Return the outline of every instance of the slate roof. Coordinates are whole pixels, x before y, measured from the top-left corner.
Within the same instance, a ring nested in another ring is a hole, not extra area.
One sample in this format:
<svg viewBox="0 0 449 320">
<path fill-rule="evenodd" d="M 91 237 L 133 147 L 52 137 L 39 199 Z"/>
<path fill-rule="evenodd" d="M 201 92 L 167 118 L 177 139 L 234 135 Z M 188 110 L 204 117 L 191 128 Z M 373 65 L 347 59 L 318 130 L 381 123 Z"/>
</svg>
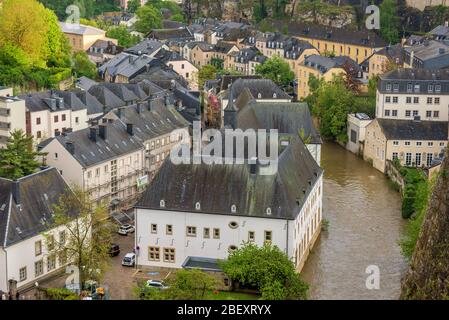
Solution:
<svg viewBox="0 0 449 320">
<path fill-rule="evenodd" d="M 172 107 L 167 107 L 160 103 L 152 101 L 152 109 L 148 111 L 148 104 L 144 103 L 137 105 L 128 106 L 112 111 L 115 116 L 115 120 L 109 121 L 99 121 L 99 125 L 91 127 L 96 129 L 96 143 L 90 139 L 90 128 L 68 133 L 50 139 L 56 140 L 68 150 L 67 146 L 67 142 L 72 143 L 74 148 L 73 156 L 83 167 L 87 167 L 113 159 L 123 155 L 131 153 L 144 148 L 144 141 L 169 133 L 176 129 L 186 127 L 190 124 Z M 107 135 L 106 140 L 99 136 L 99 126 L 101 125 L 106 126 Z M 133 124 L 134 128 L 134 134 L 130 135 L 127 131 L 127 123 Z"/>
<path fill-rule="evenodd" d="M 444 121 L 421 121 L 407 120 L 385 119 L 377 118 L 378 123 L 382 130 L 388 140 L 396 139 L 397 140 L 430 140 L 441 141 L 448 140 L 448 122 Z"/>
<path fill-rule="evenodd" d="M 76 82 L 77 87 L 83 90 L 89 90 L 92 86 L 97 84 L 97 82 L 91 79 L 84 76 L 77 79 Z"/>
<path fill-rule="evenodd" d="M 51 112 L 58 112 L 62 110 L 71 110 L 76 111 L 88 108 L 75 94 L 67 91 L 53 90 L 47 90 L 49 91 L 30 93 L 24 95 L 20 95 L 19 98 L 25 100 L 25 104 L 27 108 L 30 112 L 35 112 L 47 110 Z M 56 101 L 59 98 L 63 98 L 63 103 L 61 104 Z M 52 107 L 52 102 L 54 107 Z"/>
<path fill-rule="evenodd" d="M 315 129 L 307 103 L 263 102 L 258 102 L 252 99 L 244 106 L 240 108 L 237 117 L 237 127 L 243 130 L 251 128 L 256 129 L 277 129 L 280 134 L 299 135 L 302 130 L 305 138 L 311 137 L 310 143 L 315 144 L 321 144 L 322 142 L 320 135 Z"/>
<path fill-rule="evenodd" d="M 449 81 L 449 70 L 436 70 L 404 68 L 399 68 L 394 70 L 393 70 L 384 74 L 379 75 L 381 80 L 411 80 L 409 81 L 416 80 L 438 80 Z"/>
<path fill-rule="evenodd" d="M 321 73 L 325 73 L 329 70 L 333 68 L 343 67 L 346 64 L 350 65 L 353 70 L 357 71 L 361 71 L 360 66 L 353 60 L 347 56 L 327 57 L 315 54 L 309 56 L 304 59 L 303 65 L 313 68 L 321 72 Z"/>
<path fill-rule="evenodd" d="M 312 24 L 295 22 L 291 22 L 287 24 L 289 35 L 313 39 L 319 39 L 336 42 L 375 48 L 385 47 L 388 44 L 375 33 L 367 30 L 351 30 L 343 28 L 338 28 L 316 24 Z M 283 21 L 276 24 L 280 30 L 285 24 Z"/>
<path fill-rule="evenodd" d="M 47 226 L 53 222 L 52 212 L 52 205 L 58 202 L 59 198 L 68 190 L 68 186 L 59 173 L 55 168 L 48 168 L 25 177 L 20 178 L 15 182 L 4 178 L 0 178 L 0 247 L 7 247 L 18 243 L 24 240 L 40 234 L 48 229 Z M 15 196 L 14 186 L 16 183 L 19 197 Z M 76 214 L 70 213 L 74 216 Z"/>
<path fill-rule="evenodd" d="M 435 59 L 440 59 L 445 60 L 439 65 L 441 68 L 449 66 L 449 45 L 445 43 L 440 41 L 430 40 L 430 41 L 426 40 L 421 44 L 417 44 L 410 47 L 404 47 L 405 55 L 405 59 L 409 61 L 410 59 L 411 52 L 413 52 L 414 58 L 420 60 L 425 63 L 427 61 Z"/>
<path fill-rule="evenodd" d="M 145 70 L 145 68 L 156 62 L 154 58 L 144 54 L 140 56 L 137 56 L 122 52 L 104 64 L 98 69 L 100 74 L 104 74 L 107 70 L 112 77 L 119 75 L 130 78 Z"/>
<path fill-rule="evenodd" d="M 135 207 L 139 208 L 146 208 L 160 210 L 184 211 L 208 214 L 208 213 L 241 216 L 282 219 L 295 219 L 311 190 L 323 172 L 299 138 L 291 138 L 289 144 L 279 155 L 277 173 L 270 175 L 250 174 L 250 166 L 246 160 L 244 164 L 183 164 L 175 165 L 167 158 Z M 160 200 L 165 200 L 165 208 L 160 208 Z M 231 204 L 236 205 L 236 213 L 231 212 Z M 200 202 L 200 210 L 195 209 L 196 202 Z M 271 208 L 271 214 L 267 215 L 267 208 Z"/>
<path fill-rule="evenodd" d="M 176 39 L 181 40 L 179 39 L 188 40 L 193 40 L 194 38 L 186 26 L 185 28 L 167 29 L 154 29 L 149 33 L 147 37 L 151 39 L 166 40 L 172 40 Z"/>
<path fill-rule="evenodd" d="M 88 92 L 92 95 L 104 106 L 108 109 L 111 109 L 119 107 L 126 105 L 126 102 L 122 100 L 110 90 L 103 85 L 101 83 L 90 88 Z"/>
<path fill-rule="evenodd" d="M 88 115 L 102 113 L 104 105 L 94 96 L 89 93 L 89 92 L 81 90 L 77 91 L 73 91 L 81 101 L 86 105 L 87 109 L 87 113 Z"/>
<path fill-rule="evenodd" d="M 134 46 L 129 48 L 124 51 L 128 53 L 136 55 L 143 55 L 141 54 L 151 55 L 153 54 L 160 49 L 163 45 L 164 44 L 159 41 L 151 39 L 144 39 L 144 40 Z"/>
<path fill-rule="evenodd" d="M 404 49 L 401 44 L 394 44 L 396 45 L 388 46 L 376 52 L 375 54 L 388 56 L 389 59 L 395 63 L 402 65 L 403 61 L 403 49 Z"/>
<path fill-rule="evenodd" d="M 63 33 L 68 33 L 82 35 L 103 35 L 107 32 L 104 30 L 90 26 L 84 25 L 71 24 L 63 22 L 59 22 L 59 24 Z"/>
<path fill-rule="evenodd" d="M 239 95 L 243 92 L 244 88 L 248 88 L 255 99 L 291 99 L 291 97 L 275 84 L 272 80 L 268 79 L 250 79 L 240 78 L 233 82 L 232 85 L 233 94 L 236 99 Z M 223 95 L 224 100 L 228 98 L 229 93 L 227 90 Z M 274 94 L 276 94 L 276 98 L 274 98 Z M 258 97 L 260 93 L 261 97 Z"/>
</svg>

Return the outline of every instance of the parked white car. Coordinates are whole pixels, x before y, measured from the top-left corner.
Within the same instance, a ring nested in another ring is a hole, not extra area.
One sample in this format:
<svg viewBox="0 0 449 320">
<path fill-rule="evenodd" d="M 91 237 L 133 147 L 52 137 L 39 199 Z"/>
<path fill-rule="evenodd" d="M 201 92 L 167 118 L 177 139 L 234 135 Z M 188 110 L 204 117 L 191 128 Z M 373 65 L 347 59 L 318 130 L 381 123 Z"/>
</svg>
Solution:
<svg viewBox="0 0 449 320">
<path fill-rule="evenodd" d="M 136 255 L 133 253 L 127 253 L 124 257 L 122 261 L 122 266 L 126 266 L 133 267 L 135 266 L 136 259 Z"/>
<path fill-rule="evenodd" d="M 121 225 L 118 230 L 118 234 L 122 235 L 126 235 L 130 233 L 134 233 L 135 231 L 135 227 L 129 224 L 123 224 L 125 225 Z"/>
<path fill-rule="evenodd" d="M 164 281 L 154 280 L 149 280 L 146 282 L 146 286 L 148 287 L 152 287 L 163 290 L 166 289 L 170 288 L 164 284 L 166 283 L 162 282 Z"/>
</svg>

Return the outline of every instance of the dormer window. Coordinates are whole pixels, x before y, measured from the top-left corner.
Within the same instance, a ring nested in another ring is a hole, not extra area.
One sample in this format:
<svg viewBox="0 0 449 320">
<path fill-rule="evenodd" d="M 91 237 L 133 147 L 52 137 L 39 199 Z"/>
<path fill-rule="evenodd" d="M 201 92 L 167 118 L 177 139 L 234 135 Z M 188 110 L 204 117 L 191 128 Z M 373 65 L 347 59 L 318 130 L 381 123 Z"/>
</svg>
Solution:
<svg viewBox="0 0 449 320">
<path fill-rule="evenodd" d="M 231 211 L 232 213 L 236 213 L 236 206 L 234 203 L 231 207 Z"/>
<path fill-rule="evenodd" d="M 160 200 L 160 207 L 163 208 L 165 207 L 165 201 L 164 200 Z"/>
<path fill-rule="evenodd" d="M 386 91 L 391 91 L 391 83 L 387 83 L 386 86 Z"/>
<path fill-rule="evenodd" d="M 272 211 L 270 207 L 269 206 L 266 210 L 266 214 L 269 215 L 273 214 L 272 213 Z"/>
<path fill-rule="evenodd" d="M 201 208 L 200 202 L 196 202 L 195 207 L 196 210 L 200 210 Z"/>
<path fill-rule="evenodd" d="M 408 83 L 407 86 L 407 92 L 412 92 L 413 88 L 413 87 L 412 83 Z"/>
<path fill-rule="evenodd" d="M 273 93 L 273 98 L 277 98 L 277 94 L 275 93 Z"/>
<path fill-rule="evenodd" d="M 262 94 L 260 93 L 258 93 L 258 98 L 261 99 L 262 98 Z"/>
</svg>

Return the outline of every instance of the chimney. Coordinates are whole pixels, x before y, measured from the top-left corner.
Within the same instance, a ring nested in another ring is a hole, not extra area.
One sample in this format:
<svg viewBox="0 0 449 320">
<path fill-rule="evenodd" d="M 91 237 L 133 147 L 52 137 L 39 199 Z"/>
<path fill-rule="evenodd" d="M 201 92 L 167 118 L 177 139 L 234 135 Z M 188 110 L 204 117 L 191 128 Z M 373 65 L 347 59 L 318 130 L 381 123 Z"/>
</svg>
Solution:
<svg viewBox="0 0 449 320">
<path fill-rule="evenodd" d="M 99 125 L 99 136 L 104 140 L 108 139 L 107 138 L 107 126 L 105 125 Z"/>
<path fill-rule="evenodd" d="M 129 59 L 129 63 L 133 63 L 133 56 L 130 55 L 128 58 Z"/>
<path fill-rule="evenodd" d="M 73 155 L 75 152 L 75 146 L 73 142 L 68 141 L 67 143 L 66 141 L 66 148 L 70 153 L 71 154 Z"/>
<path fill-rule="evenodd" d="M 446 28 L 449 27 L 449 21 L 445 21 L 444 24 L 444 25 Z"/>
<path fill-rule="evenodd" d="M 133 128 L 133 124 L 129 123 L 127 123 L 126 126 L 127 126 L 127 130 L 128 134 L 132 136 L 134 135 Z"/>
<path fill-rule="evenodd" d="M 150 95 L 147 102 L 147 107 L 148 111 L 151 111 L 153 103 L 154 96 L 151 93 Z"/>
<path fill-rule="evenodd" d="M 94 142 L 98 141 L 97 140 L 97 131 L 95 127 L 91 127 L 90 130 L 89 139 Z"/>
<path fill-rule="evenodd" d="M 169 106 L 170 104 L 170 100 L 168 94 L 165 96 L 165 106 Z"/>
<path fill-rule="evenodd" d="M 20 186 L 19 181 L 14 181 L 12 187 L 12 195 L 16 204 L 16 205 L 20 205 L 21 203 L 20 190 Z"/>
<path fill-rule="evenodd" d="M 137 103 L 136 105 L 136 109 L 138 114 L 141 114 L 143 110 L 143 104 L 141 103 Z"/>
</svg>

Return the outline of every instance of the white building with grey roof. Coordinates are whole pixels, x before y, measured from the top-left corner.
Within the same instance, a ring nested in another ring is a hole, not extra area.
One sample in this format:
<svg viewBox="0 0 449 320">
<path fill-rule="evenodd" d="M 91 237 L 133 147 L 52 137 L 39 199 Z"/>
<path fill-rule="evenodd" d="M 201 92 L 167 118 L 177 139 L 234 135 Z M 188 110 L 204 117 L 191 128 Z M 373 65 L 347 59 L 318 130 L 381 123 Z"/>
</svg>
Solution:
<svg viewBox="0 0 449 320">
<path fill-rule="evenodd" d="M 44 280 L 58 273 L 68 262 L 65 256 L 49 253 L 47 246 L 48 242 L 43 233 L 54 236 L 58 244 L 63 245 L 65 237 L 66 228 L 62 226 L 51 229 L 47 226 L 53 222 L 53 212 L 52 205 L 57 203 L 60 197 L 69 190 L 69 186 L 55 168 L 47 168 L 14 181 L 0 177 L 0 291 L 7 292 L 11 289 L 10 281 L 16 282 L 17 290 L 22 291 L 34 287 L 36 282 L 40 283 Z M 77 217 L 75 212 L 73 218 Z"/>
<path fill-rule="evenodd" d="M 252 164 L 246 159 L 243 164 L 184 164 L 174 165 L 170 160 L 165 162 L 136 206 L 135 211 L 137 257 L 138 266 L 169 268 L 180 268 L 192 261 L 213 261 L 219 259 L 226 259 L 230 253 L 248 241 L 261 246 L 267 242 L 277 246 L 292 260 L 297 270 L 301 270 L 313 245 L 319 234 L 322 220 L 322 176 L 323 172 L 299 138 L 289 137 L 280 146 L 277 172 L 269 175 L 263 175 L 264 166 L 260 162 Z"/>
<path fill-rule="evenodd" d="M 46 164 L 56 167 L 67 181 L 77 184 L 90 193 L 93 203 L 105 202 L 113 213 L 120 209 L 128 208 L 134 203 L 148 181 L 152 178 L 162 162 L 169 153 L 172 146 L 179 142 L 180 138 L 179 130 L 184 130 L 187 135 L 189 123 L 173 108 L 152 100 L 144 104 L 142 103 L 116 109 L 99 118 L 93 125 L 86 129 L 61 135 L 43 142 L 40 146 L 41 151 L 48 153 L 44 160 Z"/>
</svg>

